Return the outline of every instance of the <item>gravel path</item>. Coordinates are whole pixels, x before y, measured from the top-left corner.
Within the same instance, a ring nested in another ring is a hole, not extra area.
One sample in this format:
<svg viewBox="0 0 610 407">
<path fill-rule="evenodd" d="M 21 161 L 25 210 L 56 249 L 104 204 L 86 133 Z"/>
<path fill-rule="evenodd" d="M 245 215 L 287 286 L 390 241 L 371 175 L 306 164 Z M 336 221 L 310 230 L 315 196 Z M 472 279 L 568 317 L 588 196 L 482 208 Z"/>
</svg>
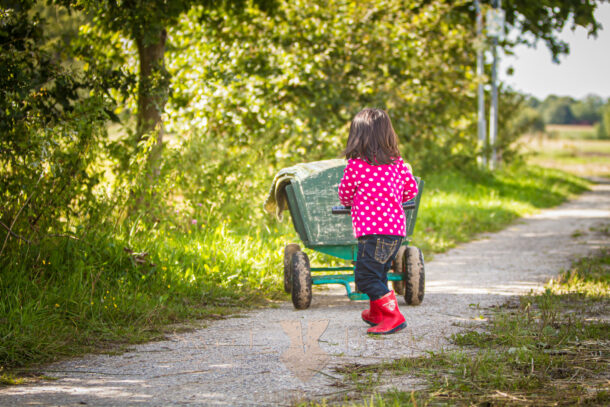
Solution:
<svg viewBox="0 0 610 407">
<path fill-rule="evenodd" d="M 239 317 L 216 321 L 195 332 L 176 334 L 163 341 L 138 345 L 122 355 L 93 355 L 49 365 L 44 373 L 59 379 L 0 389 L 0 406 L 30 405 L 63 406 L 91 405 L 100 406 L 223 405 L 290 405 L 293 401 L 335 394 L 343 389 L 335 385 L 340 375 L 333 368 L 348 362 L 372 363 L 402 356 L 412 356 L 449 346 L 446 338 L 466 324 L 476 322 L 481 312 L 478 308 L 501 304 L 509 297 L 535 289 L 568 265 L 572 259 L 610 242 L 594 229 L 610 223 L 610 184 L 599 184 L 590 192 L 561 206 L 521 220 L 501 232 L 482 236 L 477 240 L 437 256 L 426 265 L 426 295 L 421 307 L 402 307 L 409 325 L 402 333 L 380 338 L 368 338 L 365 334 L 366 325 L 360 320 L 360 312 L 368 303 L 347 301 L 343 288 L 315 291 L 311 307 L 304 311 L 295 311 L 290 303 L 282 303 L 278 308 L 255 310 Z M 400 383 L 391 383 L 400 387 L 414 385 L 403 378 Z"/>
</svg>

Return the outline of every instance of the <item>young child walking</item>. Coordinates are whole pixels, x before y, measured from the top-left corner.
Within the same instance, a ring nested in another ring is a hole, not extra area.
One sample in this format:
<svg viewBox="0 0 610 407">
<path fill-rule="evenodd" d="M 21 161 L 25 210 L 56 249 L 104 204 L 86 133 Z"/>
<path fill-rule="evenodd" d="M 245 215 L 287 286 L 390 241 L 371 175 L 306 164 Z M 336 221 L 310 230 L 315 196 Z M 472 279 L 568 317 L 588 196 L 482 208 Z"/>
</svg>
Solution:
<svg viewBox="0 0 610 407">
<path fill-rule="evenodd" d="M 387 273 L 406 233 L 406 224 L 402 203 L 411 199 L 417 195 L 418 187 L 409 167 L 403 162 L 398 149 L 398 140 L 388 115 L 384 110 L 367 108 L 358 113 L 352 121 L 346 148 L 344 152 L 348 162 L 338 189 L 339 198 L 343 205 L 350 206 L 354 234 L 358 241 L 358 249 L 355 270 L 355 281 L 359 290 L 367 294 L 370 299 L 370 308 L 362 312 L 362 319 L 372 327 L 366 331 L 371 334 L 390 334 L 406 327 L 405 317 L 400 312 L 394 292 L 388 289 Z"/>
</svg>

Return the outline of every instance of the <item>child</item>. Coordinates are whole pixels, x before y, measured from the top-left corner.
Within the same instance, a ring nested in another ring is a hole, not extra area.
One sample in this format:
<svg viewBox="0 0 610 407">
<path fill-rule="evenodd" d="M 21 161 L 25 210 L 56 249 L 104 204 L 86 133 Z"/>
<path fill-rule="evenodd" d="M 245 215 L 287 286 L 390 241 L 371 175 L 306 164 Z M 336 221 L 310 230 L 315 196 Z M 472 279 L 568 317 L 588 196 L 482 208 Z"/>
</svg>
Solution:
<svg viewBox="0 0 610 407">
<path fill-rule="evenodd" d="M 344 153 L 348 161 L 338 191 L 341 203 L 346 206 L 351 206 L 352 221 L 354 234 L 358 241 L 358 249 L 355 270 L 355 281 L 360 291 L 366 293 L 370 299 L 370 308 L 362 312 L 362 320 L 373 326 L 366 331 L 371 334 L 390 334 L 406 327 L 405 319 L 399 310 L 394 292 L 389 290 L 387 284 L 387 273 L 406 233 L 405 217 L 402 203 L 411 199 L 417 195 L 418 188 L 410 169 L 403 161 L 398 150 L 397 138 L 388 115 L 384 110 L 367 108 L 356 115 L 351 123 L 347 145 Z"/>
</svg>

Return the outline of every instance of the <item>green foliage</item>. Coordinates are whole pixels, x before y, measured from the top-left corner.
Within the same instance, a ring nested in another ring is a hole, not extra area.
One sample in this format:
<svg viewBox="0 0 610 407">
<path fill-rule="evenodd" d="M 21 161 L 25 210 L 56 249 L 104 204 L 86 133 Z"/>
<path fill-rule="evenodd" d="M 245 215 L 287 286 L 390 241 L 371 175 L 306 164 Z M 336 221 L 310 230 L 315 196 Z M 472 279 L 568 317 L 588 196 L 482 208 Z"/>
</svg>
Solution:
<svg viewBox="0 0 610 407">
<path fill-rule="evenodd" d="M 604 104 L 604 99 L 596 95 L 589 95 L 581 100 L 576 101 L 571 107 L 574 117 L 575 123 L 586 124 L 593 124 L 599 122 L 601 118 L 601 111 Z"/>
<path fill-rule="evenodd" d="M 221 9 L 226 12 L 233 13 L 240 13 L 248 4 L 248 0 L 224 0 L 220 1 L 208 0 L 174 0 L 170 1 L 162 0 L 137 0 L 126 2 L 119 2 L 112 0 L 55 0 L 56 4 L 61 4 L 69 8 L 81 9 L 93 14 L 98 18 L 101 23 L 111 31 L 124 33 L 132 39 L 141 38 L 148 43 L 158 41 L 154 34 L 175 24 L 180 15 L 196 5 L 200 5 L 206 9 Z M 275 0 L 255 0 L 255 4 L 264 10 L 271 10 L 275 4 Z"/>
<path fill-rule="evenodd" d="M 531 106 L 538 110 L 543 117 L 545 124 L 587 124 L 591 125 L 602 121 L 602 111 L 604 104 L 604 99 L 596 95 L 589 95 L 580 100 L 576 100 L 570 97 L 561 97 L 554 95 L 549 95 L 545 100 L 533 102 L 536 106 Z"/>
<path fill-rule="evenodd" d="M 572 112 L 571 106 L 575 101 L 569 97 L 559 97 L 552 95 L 545 99 L 541 106 L 541 108 L 545 123 L 552 124 L 570 124 L 574 122 L 574 116 Z"/>
<path fill-rule="evenodd" d="M 610 100 L 601 109 L 601 119 L 598 126 L 597 131 L 597 137 L 600 139 L 610 139 Z"/>
<path fill-rule="evenodd" d="M 543 133 L 545 128 L 543 119 L 537 110 L 527 106 L 528 102 L 525 96 L 513 91 L 510 89 L 503 89 L 500 95 L 499 105 L 499 109 L 502 113 L 498 119 L 499 133 L 496 142 L 496 151 L 502 163 L 513 163 L 518 157 L 519 151 L 516 145 L 519 138 L 526 134 Z"/>
<path fill-rule="evenodd" d="M 168 68 L 172 75 L 172 88 L 166 128 L 168 135 L 166 174 L 190 201 L 214 200 L 222 207 L 241 205 L 245 211 L 259 213 L 258 208 L 243 202 L 261 199 L 275 171 L 292 163 L 339 156 L 345 142 L 349 120 L 365 106 L 380 106 L 389 111 L 406 157 L 419 171 L 473 165 L 476 152 L 473 103 L 472 30 L 451 14 L 452 8 L 441 2 L 422 5 L 414 1 L 407 5 L 394 1 L 353 2 L 337 0 L 330 3 L 317 1 L 281 2 L 276 14 L 270 17 L 255 9 L 246 9 L 243 20 L 227 19 L 221 11 L 207 11 L 203 8 L 192 9 L 170 32 L 172 44 L 168 51 Z"/>
<path fill-rule="evenodd" d="M 105 133 L 103 125 L 107 118 L 108 102 L 95 78 L 76 74 L 53 59 L 51 53 L 44 50 L 46 44 L 39 15 L 28 15 L 29 9 L 22 4 L 21 8 L 0 8 L 0 47 L 0 141 L 0 192 L 2 200 L 0 218 L 3 227 L 11 230 L 12 236 L 21 236 L 21 242 L 44 237 L 47 233 L 59 233 L 93 215 L 95 196 L 94 190 L 100 179 L 99 156 Z M 8 239 L 3 239 L 2 252 Z M 16 244 L 20 240 L 10 240 Z"/>
<path fill-rule="evenodd" d="M 559 34 L 568 23 L 573 30 L 579 26 L 587 30 L 588 35 L 596 35 L 601 26 L 595 19 L 594 12 L 601 2 L 593 0 L 549 0 L 543 1 L 511 0 L 502 2 L 502 7 L 506 14 L 507 32 L 514 28 L 521 34 L 514 43 L 532 44 L 539 40 L 543 40 L 551 52 L 554 61 L 558 62 L 559 54 L 569 53 L 569 45 L 559 38 Z M 489 4 L 494 0 L 485 0 L 481 2 Z M 507 46 L 515 45 L 507 42 Z"/>
</svg>

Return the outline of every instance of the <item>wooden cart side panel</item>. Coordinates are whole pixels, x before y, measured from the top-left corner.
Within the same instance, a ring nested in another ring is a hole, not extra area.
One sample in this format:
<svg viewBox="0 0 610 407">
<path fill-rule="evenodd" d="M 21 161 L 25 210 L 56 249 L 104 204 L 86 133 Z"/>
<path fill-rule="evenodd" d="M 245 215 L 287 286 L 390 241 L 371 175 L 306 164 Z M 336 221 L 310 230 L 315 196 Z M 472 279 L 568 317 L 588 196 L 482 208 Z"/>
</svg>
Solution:
<svg viewBox="0 0 610 407">
<path fill-rule="evenodd" d="M 302 216 L 303 210 L 299 206 L 299 201 L 296 197 L 296 195 L 292 184 L 288 184 L 285 189 L 286 193 L 289 210 L 294 227 L 302 242 L 308 247 L 309 241 L 309 237 L 307 234 L 307 230 L 305 227 Z"/>
<path fill-rule="evenodd" d="M 320 251 L 319 246 L 354 246 L 358 244 L 353 235 L 352 222 L 350 214 L 332 214 L 332 207 L 340 204 L 338 196 L 338 186 L 343 174 L 345 166 L 338 166 L 313 175 L 301 181 L 294 181 L 286 187 L 287 198 L 293 224 L 300 238 L 307 247 Z M 421 191 L 415 199 L 417 205 L 415 209 L 405 212 L 407 237 L 413 233 L 420 199 L 423 188 L 423 180 L 416 178 Z M 342 258 L 346 256 L 342 254 L 336 257 Z"/>
<path fill-rule="evenodd" d="M 332 213 L 332 207 L 340 204 L 338 196 L 338 188 L 345 166 L 340 166 L 316 174 L 299 183 L 299 188 L 305 209 L 304 217 L 310 238 L 310 244 L 335 245 L 357 244 L 353 234 L 351 216 L 347 214 L 337 215 Z"/>
<path fill-rule="evenodd" d="M 418 188 L 419 192 L 415 198 L 416 207 L 412 210 L 405 212 L 406 216 L 406 233 L 407 237 L 411 236 L 413 233 L 418 213 L 421 198 L 424 188 L 424 181 L 418 177 L 415 178 L 418 184 Z"/>
</svg>

